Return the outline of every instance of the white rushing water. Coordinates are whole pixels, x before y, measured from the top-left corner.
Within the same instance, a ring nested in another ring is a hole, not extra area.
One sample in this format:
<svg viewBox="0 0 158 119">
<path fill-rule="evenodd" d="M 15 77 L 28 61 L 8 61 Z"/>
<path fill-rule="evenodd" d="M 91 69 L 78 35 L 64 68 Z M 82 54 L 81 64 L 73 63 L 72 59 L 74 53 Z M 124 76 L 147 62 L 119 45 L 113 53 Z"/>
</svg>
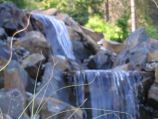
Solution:
<svg viewBox="0 0 158 119">
<path fill-rule="evenodd" d="M 64 56 L 69 59 L 75 60 L 75 56 L 74 56 L 72 44 L 70 39 L 69 34 L 64 22 L 55 18 L 54 16 L 50 16 L 41 14 L 33 14 L 33 17 L 38 20 L 43 24 L 45 32 L 45 34 L 49 43 L 50 44 L 53 55 L 60 55 Z"/>
<path fill-rule="evenodd" d="M 115 71 L 109 70 L 86 70 L 82 71 L 78 71 L 74 77 L 73 82 L 74 80 L 74 85 L 87 84 L 89 85 L 83 85 L 76 87 L 75 86 L 76 104 L 77 106 L 81 105 L 86 98 L 88 99 L 87 104 L 85 104 L 84 108 L 92 108 L 92 110 L 91 111 L 87 111 L 87 117 L 86 119 L 92 118 L 107 119 L 135 119 L 139 118 L 139 106 L 137 96 L 137 89 L 133 86 L 142 80 L 142 76 L 135 72 Z"/>
</svg>

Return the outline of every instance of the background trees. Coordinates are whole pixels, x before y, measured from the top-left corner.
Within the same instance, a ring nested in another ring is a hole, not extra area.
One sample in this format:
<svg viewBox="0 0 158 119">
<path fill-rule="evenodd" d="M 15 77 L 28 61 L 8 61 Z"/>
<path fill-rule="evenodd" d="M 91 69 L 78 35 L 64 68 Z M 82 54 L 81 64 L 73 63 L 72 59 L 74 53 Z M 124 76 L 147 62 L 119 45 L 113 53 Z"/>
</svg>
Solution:
<svg viewBox="0 0 158 119">
<path fill-rule="evenodd" d="M 122 41 L 127 37 L 129 32 L 133 31 L 137 24 L 137 27 L 145 27 L 146 30 L 151 37 L 158 39 L 158 21 L 157 23 L 158 15 L 158 9 L 155 4 L 152 0 L 0 0 L 2 2 L 10 1 L 15 3 L 18 6 L 22 8 L 31 9 L 41 9 L 56 8 L 63 12 L 66 12 L 82 25 L 83 25 L 96 31 L 96 32 L 100 32 L 104 33 L 105 39 L 116 40 L 121 42 Z"/>
</svg>

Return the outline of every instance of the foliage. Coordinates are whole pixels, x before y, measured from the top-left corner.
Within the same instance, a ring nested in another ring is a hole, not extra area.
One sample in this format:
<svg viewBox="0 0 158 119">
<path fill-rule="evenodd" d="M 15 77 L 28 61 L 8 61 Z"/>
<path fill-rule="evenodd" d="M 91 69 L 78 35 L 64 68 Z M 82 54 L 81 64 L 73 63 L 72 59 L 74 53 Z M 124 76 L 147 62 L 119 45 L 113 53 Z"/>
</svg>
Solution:
<svg viewBox="0 0 158 119">
<path fill-rule="evenodd" d="M 128 36 L 129 33 L 128 28 L 128 24 L 129 16 L 130 15 L 126 14 L 121 17 L 121 18 L 117 20 L 116 24 L 121 30 L 121 35 L 122 37 L 121 36 L 121 41 L 125 40 Z"/>
<path fill-rule="evenodd" d="M 155 39 L 158 39 L 158 30 L 155 26 L 151 25 L 150 25 L 146 27 L 145 28 L 145 29 L 149 36 Z"/>
<path fill-rule="evenodd" d="M 42 0 L 42 4 L 43 8 L 45 8 L 46 9 L 51 7 L 56 8 L 61 11 L 64 12 L 68 13 L 71 16 L 77 21 L 81 24 L 83 25 L 86 24 L 89 18 L 89 15 L 93 13 L 94 12 L 99 14 L 103 13 L 100 10 L 100 5 L 105 1 L 103 0 Z"/>
<path fill-rule="evenodd" d="M 121 28 L 116 25 L 112 24 L 109 23 L 104 21 L 100 16 L 96 15 L 92 16 L 89 18 L 88 24 L 87 22 L 86 27 L 90 28 L 97 32 L 100 32 L 104 34 L 105 39 L 115 40 L 117 41 L 121 41 L 124 35 L 123 34 L 123 30 L 122 32 Z"/>
<path fill-rule="evenodd" d="M 120 42 L 121 42 L 128 37 L 128 28 L 129 30 L 128 22 L 130 14 L 130 10 L 128 8 L 129 1 L 128 0 L 124 0 L 118 1 L 123 3 L 124 8 L 125 12 L 119 19 L 112 23 L 108 22 L 105 22 L 103 17 L 104 15 L 105 0 L 0 0 L 0 2 L 11 2 L 15 3 L 18 7 L 28 9 L 41 9 L 56 8 L 61 11 L 66 13 L 73 17 L 76 21 L 80 23 L 80 24 L 92 29 L 97 32 L 101 32 L 105 35 L 105 39 L 116 40 Z M 147 3 L 149 2 L 145 2 L 142 0 L 138 1 L 136 1 L 137 7 L 137 14 L 139 14 L 138 18 L 138 27 L 143 26 L 144 26 L 147 32 L 150 36 L 151 37 L 158 39 L 158 33 L 157 35 L 158 29 L 151 23 L 151 19 L 148 14 Z M 109 0 L 109 2 L 115 2 L 115 0 Z M 139 8 L 141 4 L 143 4 L 141 8 Z M 111 13 L 114 14 L 116 13 Z"/>
<path fill-rule="evenodd" d="M 20 8 L 32 9 L 36 9 L 42 6 L 39 6 L 38 1 L 40 0 L 0 0 L 0 3 L 9 2 L 11 2 L 15 4 Z"/>
</svg>

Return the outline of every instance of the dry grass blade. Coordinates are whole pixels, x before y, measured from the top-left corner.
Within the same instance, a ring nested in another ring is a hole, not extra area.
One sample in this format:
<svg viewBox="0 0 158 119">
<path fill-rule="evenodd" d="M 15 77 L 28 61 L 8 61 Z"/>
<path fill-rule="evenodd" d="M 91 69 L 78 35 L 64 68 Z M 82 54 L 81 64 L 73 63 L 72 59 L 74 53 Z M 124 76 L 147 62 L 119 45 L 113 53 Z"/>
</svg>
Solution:
<svg viewBox="0 0 158 119">
<path fill-rule="evenodd" d="M 109 113 L 112 113 L 110 114 L 115 113 L 124 114 L 128 116 L 132 119 L 132 116 L 130 115 L 126 112 L 117 111 L 111 110 L 100 109 L 94 108 L 79 108 L 82 110 L 88 110 L 101 111 Z M 52 115 L 45 119 L 51 119 L 51 118 L 64 113 L 74 111 L 77 109 L 70 109 L 68 110 L 62 111 L 58 113 Z"/>
<path fill-rule="evenodd" d="M 0 115 L 1 119 L 4 119 L 2 109 L 0 107 Z"/>
<path fill-rule="evenodd" d="M 81 105 L 77 108 L 76 109 L 68 118 L 68 119 L 72 119 L 71 118 L 75 113 L 79 111 L 82 106 L 86 103 L 87 99 L 88 98 L 86 98 Z"/>
<path fill-rule="evenodd" d="M 15 36 L 16 35 L 26 30 L 27 30 L 28 27 L 30 23 L 30 19 L 31 15 L 30 13 L 27 21 L 27 24 L 23 29 L 19 30 L 12 35 L 10 43 L 10 54 L 9 59 L 5 65 L 1 68 L 0 67 L 0 72 L 4 70 L 10 63 L 12 59 L 13 53 L 13 40 Z"/>
<path fill-rule="evenodd" d="M 158 3 L 154 0 L 152 0 L 156 6 L 158 9 Z"/>
<path fill-rule="evenodd" d="M 52 79 L 50 75 L 50 78 L 46 84 L 39 90 L 40 91 L 35 94 L 37 95 L 34 95 L 34 97 L 28 104 L 23 111 L 19 116 L 18 119 L 20 119 L 25 112 L 29 107 L 35 99 L 43 90 L 44 89 L 45 91 L 45 86 L 47 90 L 47 87 L 51 80 Z M 40 103 L 39 108 L 40 106 L 42 103 L 44 96 L 41 101 L 41 104 Z M 53 67 L 54 67 L 58 64 L 55 63 Z M 53 71 L 54 71 L 53 69 L 52 73 Z M 52 74 L 53 77 L 53 73 Z M 38 110 L 38 109 L 37 108 L 37 110 Z M 36 110 L 36 112 L 37 112 L 37 111 Z M 35 114 L 36 114 L 36 113 L 35 112 Z"/>
<path fill-rule="evenodd" d="M 33 95 L 33 99 L 32 99 L 33 101 L 32 105 L 31 118 L 33 117 L 34 111 L 34 103 L 36 90 L 37 84 L 37 79 L 39 75 L 40 68 L 42 63 L 42 61 L 41 61 L 38 68 L 36 77 L 35 82 L 34 91 Z"/>
</svg>

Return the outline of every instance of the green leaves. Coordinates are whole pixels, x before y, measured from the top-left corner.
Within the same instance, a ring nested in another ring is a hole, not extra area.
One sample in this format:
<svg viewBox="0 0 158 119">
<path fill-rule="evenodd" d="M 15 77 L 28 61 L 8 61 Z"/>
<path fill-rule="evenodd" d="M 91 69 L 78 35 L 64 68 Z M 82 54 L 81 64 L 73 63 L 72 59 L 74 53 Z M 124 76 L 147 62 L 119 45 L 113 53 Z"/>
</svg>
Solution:
<svg viewBox="0 0 158 119">
<path fill-rule="evenodd" d="M 97 32 L 99 32 L 104 34 L 104 38 L 107 40 L 113 40 L 117 41 L 122 42 L 122 39 L 123 41 L 128 33 L 128 30 L 127 30 L 127 34 L 123 34 L 125 33 L 122 27 L 127 27 L 124 29 L 128 29 L 128 26 L 126 26 L 128 25 L 124 26 L 124 22 L 126 23 L 123 18 L 123 21 L 122 18 L 119 22 L 119 25 L 110 23 L 103 20 L 103 18 L 102 18 L 98 15 L 94 15 L 90 17 L 88 22 L 85 26 L 92 29 Z"/>
</svg>

